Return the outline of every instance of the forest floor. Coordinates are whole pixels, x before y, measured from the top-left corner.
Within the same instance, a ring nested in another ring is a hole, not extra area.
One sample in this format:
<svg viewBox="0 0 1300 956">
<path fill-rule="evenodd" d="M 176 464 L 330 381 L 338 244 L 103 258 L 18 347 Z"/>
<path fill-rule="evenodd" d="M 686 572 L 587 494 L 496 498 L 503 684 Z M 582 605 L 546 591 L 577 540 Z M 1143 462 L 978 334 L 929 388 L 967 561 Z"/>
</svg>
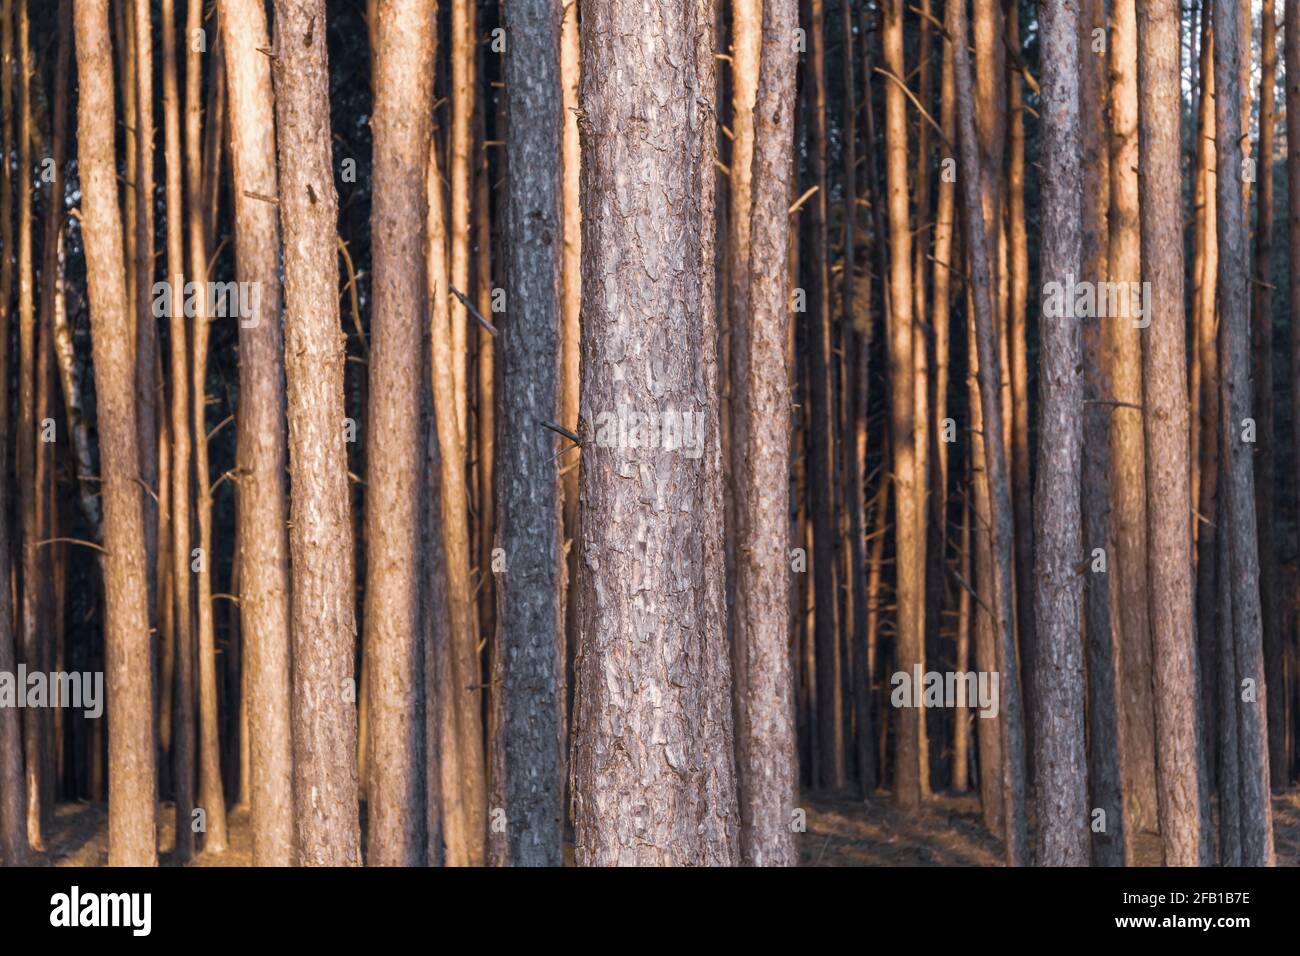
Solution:
<svg viewBox="0 0 1300 956">
<path fill-rule="evenodd" d="M 803 804 L 807 814 L 807 831 L 800 843 L 801 866 L 1001 866 L 1001 843 L 984 829 L 976 795 L 935 794 L 919 811 L 908 812 L 898 809 L 884 792 L 867 801 L 805 794 Z M 104 805 L 71 802 L 56 807 L 45 851 L 33 861 L 37 866 L 95 866 L 107 864 L 107 817 Z M 1300 866 L 1300 789 L 1273 798 L 1277 863 L 1281 866 Z M 220 854 L 200 853 L 190 866 L 250 866 L 253 859 L 248 811 L 234 808 L 228 815 L 229 850 Z M 174 815 L 169 804 L 161 805 L 160 862 L 164 867 L 181 865 L 172 852 Z M 1160 848 L 1157 834 L 1139 834 L 1138 862 L 1143 865 L 1160 865 Z"/>
</svg>

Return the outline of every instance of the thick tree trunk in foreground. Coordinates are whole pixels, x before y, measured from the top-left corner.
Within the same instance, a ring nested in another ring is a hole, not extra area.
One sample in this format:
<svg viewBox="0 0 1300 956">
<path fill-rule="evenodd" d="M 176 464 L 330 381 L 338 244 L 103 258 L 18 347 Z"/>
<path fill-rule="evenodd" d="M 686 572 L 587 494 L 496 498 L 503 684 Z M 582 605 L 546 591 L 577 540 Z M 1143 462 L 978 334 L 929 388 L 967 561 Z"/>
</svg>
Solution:
<svg viewBox="0 0 1300 956">
<path fill-rule="evenodd" d="M 104 513 L 107 693 L 114 709 L 109 733 L 109 865 L 148 866 L 157 864 L 155 840 L 155 788 L 152 693 L 153 689 L 143 526 L 142 491 L 137 483 L 138 469 L 133 366 L 126 292 L 123 284 L 124 264 L 114 156 L 113 74 L 105 0 L 77 0 L 75 9 L 76 49 L 79 82 L 78 155 L 82 193 L 81 215 L 86 252 L 101 449 L 101 483 Z"/>
<path fill-rule="evenodd" d="M 250 744 L 251 806 L 254 864 L 285 867 L 293 862 L 293 807 L 290 709 L 289 604 L 284 356 L 279 275 L 279 224 L 276 206 L 265 198 L 278 195 L 270 60 L 256 52 L 268 44 L 265 12 L 259 0 L 225 0 L 221 22 L 226 53 L 231 125 L 231 146 L 237 278 L 255 285 L 258 309 L 240 324 L 240 393 L 237 458 L 241 469 L 237 533 L 240 567 L 240 614 L 246 650 L 243 658 Z"/>
<path fill-rule="evenodd" d="M 1243 169 L 1241 96 L 1242 46 L 1249 47 L 1249 36 L 1240 36 L 1237 9 L 1222 1 L 1215 6 L 1215 109 L 1219 175 L 1217 179 L 1220 312 L 1223 364 L 1222 384 L 1223 472 L 1228 528 L 1220 547 L 1228 547 L 1236 676 L 1234 685 L 1242 690 L 1232 702 L 1237 711 L 1242 823 L 1242 864 L 1272 866 L 1274 859 L 1267 737 L 1267 690 L 1264 670 L 1252 444 L 1241 440 L 1251 411 L 1248 234 L 1239 170 Z M 1247 694 L 1242 682 L 1252 680 L 1255 692 Z"/>
<path fill-rule="evenodd" d="M 356 865 L 361 863 L 356 758 L 357 719 L 353 703 L 355 637 L 353 547 L 344 429 L 343 384 L 344 338 L 339 325 L 336 247 L 337 200 L 331 163 L 325 9 L 324 0 L 276 0 L 274 85 L 280 182 L 279 206 L 285 253 L 285 340 L 291 492 L 292 628 L 295 823 L 300 865 Z"/>
<path fill-rule="evenodd" d="M 746 400 L 742 409 L 733 406 L 733 424 L 743 419 L 744 444 L 732 445 L 737 508 L 735 641 L 743 647 L 747 679 L 736 700 L 736 755 L 740 799 L 742 860 L 748 865 L 794 865 L 796 857 L 790 825 L 797 790 L 792 679 L 789 654 L 788 472 L 791 413 L 786 365 L 786 342 L 789 317 L 789 271 L 766 268 L 765 264 L 787 260 L 790 230 L 787 209 L 793 166 L 793 129 L 797 55 L 787 39 L 795 33 L 798 12 L 796 0 L 764 0 L 762 24 L 763 41 L 756 100 L 748 259 L 741 264 L 746 275 L 744 308 L 733 310 L 733 322 L 744 322 L 743 333 L 733 324 L 733 345 L 743 342 L 732 363 L 732 376 L 742 382 Z"/>
<path fill-rule="evenodd" d="M 729 664 L 723 613 L 723 530 L 713 286 L 714 155 L 712 2 L 646 9 L 628 0 L 602 0 L 584 5 L 582 23 L 583 186 L 584 308 L 581 422 L 585 427 L 580 480 L 584 510 L 579 591 L 581 641 L 577 661 L 573 770 L 575 853 L 578 865 L 643 864 L 734 864 L 738 857 Z M 656 447 L 632 447 L 617 436 L 619 413 L 661 417 Z M 617 70 L 625 82 L 616 85 L 603 81 Z"/>
<path fill-rule="evenodd" d="M 1191 508 L 1188 465 L 1187 392 L 1183 302 L 1183 260 L 1179 149 L 1179 8 L 1172 0 L 1141 4 L 1137 16 L 1141 207 L 1140 213 L 1142 278 L 1151 284 L 1149 326 L 1143 332 L 1143 420 L 1145 437 L 1151 634 L 1154 642 L 1154 684 L 1159 770 L 1157 783 L 1160 825 L 1167 865 L 1197 866 L 1202 842 L 1198 787 L 1197 724 L 1198 692 L 1192 600 Z"/>
<path fill-rule="evenodd" d="M 1000 676 L 1001 774 L 1005 855 L 1009 865 L 1028 865 L 1029 858 L 1025 788 L 1024 733 L 1012 606 L 1012 515 L 1000 409 L 993 294 L 989 256 L 980 203 L 986 171 L 981 168 L 975 129 L 970 60 L 964 41 L 953 44 L 959 130 L 962 210 L 969 255 L 974 319 L 974 336 L 979 365 L 978 380 L 989 509 L 989 538 L 993 624 L 997 669 Z M 952 3 L 947 13 L 947 30 L 953 37 L 966 37 L 966 18 L 962 3 Z"/>
<path fill-rule="evenodd" d="M 1289 291 L 1291 411 L 1294 447 L 1300 447 L 1300 0 L 1286 0 L 1284 26 L 1286 106 L 1286 134 L 1287 154 Z M 1296 662 L 1293 655 L 1290 670 L 1294 681 Z M 1300 502 L 1300 482 L 1296 482 L 1297 501 Z M 1287 711 L 1294 721 L 1294 714 L 1288 706 Z"/>
<path fill-rule="evenodd" d="M 502 383 L 497 486 L 499 541 L 506 567 L 498 579 L 498 643 L 502 683 L 493 690 L 502 697 L 495 744 L 502 773 L 493 788 L 504 796 L 505 836 L 494 850 L 494 862 L 518 865 L 557 866 L 563 862 L 565 736 L 563 595 L 565 578 L 557 452 L 569 443 L 539 423 L 556 421 L 561 413 L 561 364 L 563 280 L 563 197 L 561 35 L 562 8 L 549 0 L 519 0 L 504 7 L 505 23 L 511 37 L 504 64 L 509 110 L 505 264 L 508 311 L 502 330 L 500 354 Z"/>
<path fill-rule="evenodd" d="M 375 54 L 374 189 L 371 217 L 374 301 L 371 327 L 368 399 L 365 619 L 371 765 L 368 790 L 368 864 L 418 866 L 426 855 L 422 745 L 423 722 L 420 707 L 423 662 L 419 624 L 419 564 L 410 557 L 418 552 L 423 438 L 420 415 L 413 412 L 413 397 L 421 394 L 425 266 L 418 252 L 424 245 L 424 166 L 432 109 L 433 27 L 430 4 L 379 0 L 373 25 Z"/>
</svg>

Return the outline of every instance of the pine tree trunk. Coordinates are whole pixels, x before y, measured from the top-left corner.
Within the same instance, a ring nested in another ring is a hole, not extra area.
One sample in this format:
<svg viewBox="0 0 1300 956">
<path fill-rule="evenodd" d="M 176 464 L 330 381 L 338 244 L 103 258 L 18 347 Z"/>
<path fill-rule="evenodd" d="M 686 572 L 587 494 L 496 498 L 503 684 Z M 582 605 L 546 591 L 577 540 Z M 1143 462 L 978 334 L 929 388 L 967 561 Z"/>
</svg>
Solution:
<svg viewBox="0 0 1300 956">
<path fill-rule="evenodd" d="M 1187 381 L 1184 339 L 1182 218 L 1180 204 L 1179 122 L 1179 9 L 1174 2 L 1143 3 L 1137 10 L 1139 118 L 1144 133 L 1139 142 L 1141 275 L 1150 285 L 1150 315 L 1143 318 L 1143 398 L 1147 500 L 1150 631 L 1153 637 L 1156 735 L 1160 755 L 1157 784 L 1161 833 L 1168 865 L 1197 866 L 1202 842 L 1198 789 L 1197 720 L 1197 670 L 1192 602 L 1191 509 L 1188 462 Z"/>
<path fill-rule="evenodd" d="M 788 485 L 790 422 L 786 345 L 789 301 L 788 270 L 767 268 L 762 264 L 787 260 L 790 230 L 787 209 L 793 169 L 793 112 L 782 107 L 795 98 L 797 54 L 785 39 L 793 35 L 797 22 L 797 0 L 765 0 L 762 12 L 762 52 L 757 79 L 752 153 L 754 184 L 744 258 L 737 263 L 745 278 L 736 291 L 745 298 L 732 311 L 733 440 L 732 453 L 737 509 L 735 639 L 746 663 L 746 682 L 736 689 L 736 756 L 740 799 L 742 860 L 749 866 L 794 865 L 797 859 L 790 827 L 797 791 L 793 694 L 788 645 L 789 622 Z"/>
<path fill-rule="evenodd" d="M 122 229 L 118 209 L 114 143 L 113 70 L 105 0 L 77 0 L 75 10 L 76 50 L 79 83 L 78 160 L 82 193 L 81 217 L 85 245 L 97 389 L 104 524 L 105 623 L 107 690 L 114 709 L 109 735 L 109 758 L 113 771 L 109 780 L 109 864 L 146 867 L 156 864 L 152 673 L 141 490 L 139 486 L 133 364 L 124 276 Z"/>
<path fill-rule="evenodd" d="M 303 865 L 356 865 L 361 863 L 356 762 L 357 721 L 353 703 L 355 643 L 353 545 L 344 432 L 343 382 L 344 340 L 339 323 L 336 235 L 337 201 L 331 166 L 325 8 L 324 0 L 276 0 L 273 45 L 277 53 L 273 70 L 280 178 L 279 207 L 284 241 L 286 369 L 291 493 L 290 538 L 292 569 L 291 630 L 292 634 L 295 822 L 298 862 Z"/>
<path fill-rule="evenodd" d="M 592 0 L 583 9 L 581 31 L 584 78 L 582 86 L 584 307 L 581 425 L 585 426 L 580 482 L 584 504 L 579 585 L 580 628 L 573 759 L 575 854 L 578 864 L 734 864 L 738 857 L 729 664 L 723 611 L 723 531 L 713 276 L 714 149 L 713 5 L 644 7 L 626 0 Z M 609 417 L 621 413 L 690 415 L 698 440 L 692 447 L 634 449 L 610 434 Z M 624 80 L 616 86 L 602 81 L 617 70 Z M 633 360 L 633 350 L 650 349 L 644 359 Z"/>
<path fill-rule="evenodd" d="M 420 416 L 410 406 L 422 379 L 424 268 L 420 258 L 410 253 L 423 247 L 424 165 L 432 110 L 433 28 L 430 5 L 380 1 L 374 23 L 374 190 L 371 217 L 374 302 L 371 323 L 368 401 L 365 627 L 369 713 L 368 864 L 409 867 L 424 862 L 426 851 L 420 701 L 422 657 L 419 631 L 418 566 L 410 557 L 418 552 L 422 436 Z"/>
<path fill-rule="evenodd" d="M 1286 642 L 1281 630 L 1281 594 L 1278 546 L 1276 538 L 1274 374 L 1273 367 L 1273 303 L 1272 268 L 1274 220 L 1275 90 L 1277 66 L 1276 3 L 1264 3 L 1261 15 L 1261 74 L 1259 98 L 1259 141 L 1253 320 L 1252 329 L 1254 357 L 1253 382 L 1257 430 L 1256 469 L 1256 511 L 1259 540 L 1260 591 L 1266 683 L 1274 689 L 1267 703 L 1267 730 L 1271 787 L 1282 791 L 1289 781 L 1289 756 L 1284 742 L 1285 702 L 1284 655 Z"/>
<path fill-rule="evenodd" d="M 1242 819 L 1242 864 L 1251 866 L 1272 865 L 1274 861 L 1267 736 L 1267 691 L 1264 668 L 1260 594 L 1260 569 L 1256 523 L 1252 444 L 1242 440 L 1252 408 L 1249 361 L 1248 232 L 1241 178 L 1233 172 L 1243 169 L 1241 96 L 1242 47 L 1249 48 L 1249 34 L 1241 36 L 1238 9 L 1222 2 L 1215 8 L 1215 111 L 1219 169 L 1226 173 L 1217 177 L 1220 313 L 1224 363 L 1221 383 L 1225 498 L 1227 505 L 1227 536 L 1223 544 L 1229 548 L 1236 686 L 1243 689 L 1232 702 L 1237 711 Z M 1242 682 L 1252 681 L 1255 692 L 1249 695 Z"/>
<path fill-rule="evenodd" d="M 885 85 L 885 118 L 886 184 L 890 237 L 888 348 L 897 559 L 897 645 L 896 670 L 911 676 L 917 666 L 924 666 L 923 629 L 923 542 L 918 505 L 918 478 L 915 439 L 916 417 L 911 238 L 908 186 L 907 104 L 901 83 L 904 76 L 903 0 L 888 0 L 884 8 L 884 62 L 891 75 Z M 926 756 L 922 751 L 921 708 L 899 708 L 895 774 L 896 799 L 905 808 L 919 807 L 928 780 Z"/>
<path fill-rule="evenodd" d="M 247 642 L 243 660 L 250 746 L 251 822 L 255 865 L 290 866 L 294 858 L 292 780 L 289 601 L 284 360 L 279 273 L 279 220 L 273 199 L 278 191 L 274 150 L 274 125 L 270 60 L 256 51 L 268 46 L 266 15 L 258 0 L 227 0 L 221 19 L 226 54 L 231 116 L 231 147 L 237 275 L 240 281 L 254 283 L 258 310 L 240 323 L 240 392 L 237 459 L 241 470 L 237 531 L 240 572 L 240 619 Z"/>
<path fill-rule="evenodd" d="M 504 763 L 504 775 L 494 785 L 504 797 L 505 835 L 493 854 L 495 863 L 555 867 L 563 862 L 565 736 L 563 593 L 565 574 L 557 452 L 569 443 L 539 423 L 555 421 L 562 412 L 561 345 L 563 338 L 563 141 L 562 8 L 546 0 L 521 0 L 505 6 L 505 25 L 512 39 L 503 62 L 508 101 L 507 161 L 512 172 L 507 183 L 505 265 L 508 312 L 503 322 L 500 355 L 502 379 L 497 486 L 499 511 L 498 540 L 505 566 L 498 580 L 498 642 L 502 683 L 493 690 L 502 699 L 495 746 Z"/>
<path fill-rule="evenodd" d="M 960 181 L 969 258 L 974 337 L 979 361 L 978 381 L 987 489 L 991 585 L 996 668 L 1000 676 L 1000 759 L 1005 856 L 1010 865 L 1025 865 L 1029 862 L 1025 786 L 1024 734 L 1012 605 L 1012 547 L 1013 527 L 1000 404 L 992 273 L 981 205 L 987 171 L 981 167 L 974 123 L 974 103 L 969 55 L 964 41 L 953 44 L 960 151 Z M 966 38 L 966 19 L 962 3 L 953 3 L 947 13 L 947 29 L 953 37 Z"/>
<path fill-rule="evenodd" d="M 1077 566 L 1082 553 L 1080 501 L 1082 453 L 1083 383 L 1081 375 L 1080 322 L 1071 302 L 1057 315 L 1050 313 L 1050 297 L 1044 303 L 1040 325 L 1040 436 L 1035 498 L 1035 707 L 1037 864 L 1086 866 L 1089 862 L 1083 659 L 1080 641 L 1082 579 Z M 1081 275 L 1080 111 L 1078 10 L 1067 0 L 1049 0 L 1042 9 L 1042 163 L 1053 175 L 1043 177 L 1043 222 L 1041 272 L 1046 297 L 1053 283 L 1069 288 L 1071 277 Z"/>
</svg>

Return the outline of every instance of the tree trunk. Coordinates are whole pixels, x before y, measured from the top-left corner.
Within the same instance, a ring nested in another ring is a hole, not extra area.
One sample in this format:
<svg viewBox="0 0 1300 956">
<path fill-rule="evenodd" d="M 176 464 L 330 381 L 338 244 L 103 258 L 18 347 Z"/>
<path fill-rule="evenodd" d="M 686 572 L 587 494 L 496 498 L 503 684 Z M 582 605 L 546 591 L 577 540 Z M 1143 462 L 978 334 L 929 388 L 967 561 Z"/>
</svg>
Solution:
<svg viewBox="0 0 1300 956">
<path fill-rule="evenodd" d="M 237 458 L 241 472 L 237 532 L 240 567 L 240 618 L 247 639 L 244 666 L 250 744 L 251 814 L 254 864 L 270 866 L 291 866 L 294 856 L 291 726 L 288 536 L 287 531 L 284 356 L 279 277 L 279 223 L 275 204 L 262 197 L 275 197 L 278 190 L 274 150 L 274 125 L 270 60 L 256 51 L 268 46 L 265 11 L 257 0 L 226 0 L 221 23 L 226 54 L 231 116 L 231 144 L 237 277 L 257 289 L 258 310 L 240 323 L 240 395 Z"/>
<path fill-rule="evenodd" d="M 502 405 L 499 421 L 498 542 L 505 565 L 498 582 L 498 646 L 502 684 L 493 689 L 502 698 L 495 745 L 505 770 L 495 787 L 504 797 L 506 829 L 494 862 L 534 866 L 559 866 L 563 861 L 565 736 L 563 592 L 565 575 L 557 453 L 563 440 L 539 423 L 554 422 L 561 413 L 561 344 L 563 340 L 563 142 L 562 8 L 546 0 L 520 0 L 505 7 L 505 25 L 512 39 L 504 63 L 508 104 L 506 224 L 505 267 L 508 310 L 501 337 Z"/>
<path fill-rule="evenodd" d="M 458 406 L 451 355 L 453 338 L 449 313 L 447 233 L 442 186 L 432 142 L 426 173 L 428 260 L 427 286 L 430 299 L 432 388 L 439 449 L 441 497 L 440 501 L 450 633 L 446 674 L 439 700 L 443 711 L 441 749 L 441 792 L 447 865 L 476 866 L 484 863 L 486 827 L 486 788 L 481 719 L 482 682 L 478 648 L 479 639 L 470 574 L 470 547 L 467 490 L 465 475 L 465 433 L 456 416 Z"/>
<path fill-rule="evenodd" d="M 325 9 L 324 0 L 276 0 L 274 24 L 274 85 L 280 179 L 279 206 L 285 253 L 285 339 L 291 493 L 292 629 L 295 816 L 298 862 L 303 865 L 356 865 L 360 863 L 354 695 L 354 578 L 350 495 L 344 438 L 343 376 L 344 338 L 339 326 L 336 238 L 337 200 L 331 163 Z"/>
<path fill-rule="evenodd" d="M 888 351 L 895 510 L 897 577 L 897 671 L 912 676 L 916 667 L 924 667 L 923 614 L 924 590 L 924 551 L 918 505 L 918 480 L 915 439 L 916 419 L 913 302 L 907 160 L 907 102 L 901 85 L 904 75 L 903 0 L 888 0 L 884 8 L 883 44 L 886 69 L 892 74 L 885 85 L 885 119 L 886 183 L 890 237 Z M 922 751 L 921 707 L 899 709 L 895 773 L 896 800 L 905 808 L 918 807 L 928 783 L 927 757 Z"/>
<path fill-rule="evenodd" d="M 1160 825 L 1167 865 L 1197 866 L 1202 842 L 1198 790 L 1197 723 L 1197 670 L 1192 603 L 1191 509 L 1188 462 L 1187 397 L 1183 299 L 1183 262 L 1179 136 L 1179 12 L 1176 3 L 1166 1 L 1141 5 L 1137 11 L 1139 117 L 1144 133 L 1139 142 L 1141 275 L 1150 288 L 1150 315 L 1143 316 L 1143 398 L 1147 500 L 1150 631 L 1153 637 L 1155 710 L 1159 760 L 1157 783 Z"/>
<path fill-rule="evenodd" d="M 1010 866 L 1028 864 L 1027 814 L 1025 804 L 1024 730 L 1021 705 L 1012 604 L 1012 518 L 1002 425 L 991 269 L 981 207 L 986 171 L 981 167 L 974 123 L 974 105 L 969 57 L 965 42 L 953 43 L 959 135 L 963 212 L 970 262 L 969 272 L 979 370 L 978 379 L 989 509 L 989 539 L 993 622 L 997 668 L 1000 675 L 1001 775 L 1005 856 Z M 947 13 L 947 30 L 953 37 L 966 38 L 966 18 L 962 3 L 952 3 Z"/>
<path fill-rule="evenodd" d="M 81 214 L 86 257 L 97 387 L 105 547 L 105 624 L 107 688 L 114 710 L 109 735 L 109 759 L 114 770 L 109 781 L 109 865 L 155 866 L 155 791 L 151 655 L 141 490 L 139 486 L 133 364 L 124 274 L 122 231 L 118 208 L 114 142 L 113 66 L 105 0 L 76 0 L 75 23 L 79 87 L 78 160 L 82 193 Z"/>
<path fill-rule="evenodd" d="M 1266 683 L 1274 689 L 1267 702 L 1267 732 L 1271 787 L 1283 791 L 1289 781 L 1289 755 L 1284 742 L 1285 701 L 1284 658 L 1286 640 L 1281 631 L 1280 571 L 1275 526 L 1275 431 L 1273 351 L 1273 305 L 1272 266 L 1274 221 L 1275 85 L 1277 68 L 1276 3 L 1266 1 L 1261 12 L 1261 73 L 1259 99 L 1259 138 L 1253 326 L 1253 372 L 1257 442 L 1255 457 L 1257 472 L 1256 495 L 1262 627 Z"/>
<path fill-rule="evenodd" d="M 1248 232 L 1240 177 L 1232 173 L 1243 168 L 1241 106 L 1242 45 L 1249 46 L 1249 36 L 1240 36 L 1238 11 L 1232 4 L 1220 3 L 1215 6 L 1215 109 L 1218 168 L 1229 174 L 1217 176 L 1220 314 L 1224 361 L 1221 385 L 1224 470 L 1228 526 L 1224 546 L 1228 547 L 1236 676 L 1235 686 L 1242 690 L 1231 703 L 1237 708 L 1242 824 L 1242 864 L 1254 866 L 1274 864 L 1267 736 L 1267 690 L 1264 669 L 1260 600 L 1260 571 L 1256 525 L 1252 446 L 1242 438 L 1251 410 L 1251 388 L 1249 363 Z M 1252 680 L 1254 693 L 1249 693 L 1243 682 Z"/>
<path fill-rule="evenodd" d="M 584 271 L 583 375 L 580 424 L 586 424 L 580 480 L 584 504 L 579 585 L 581 641 L 576 670 L 574 789 L 575 856 L 578 864 L 735 864 L 738 854 L 729 666 L 723 610 L 723 531 L 713 276 L 714 150 L 712 4 L 645 9 L 626 0 L 601 0 L 584 6 L 582 24 L 583 221 Z M 697 438 L 677 447 L 639 448 L 609 434 L 621 412 L 670 416 L 669 422 L 690 424 Z M 625 81 L 617 86 L 602 81 L 617 70 Z M 651 349 L 644 360 L 632 360 L 632 350 Z"/>
<path fill-rule="evenodd" d="M 428 4 L 402 4 L 379 0 L 374 23 L 374 193 L 371 218 L 374 303 L 371 324 L 368 401 L 365 624 L 371 761 L 368 791 L 368 864 L 407 867 L 423 863 L 426 853 L 420 702 L 422 657 L 419 629 L 418 564 L 409 558 L 418 552 L 422 434 L 419 414 L 412 414 L 411 398 L 418 395 L 422 372 L 424 269 L 420 259 L 410 253 L 423 247 L 424 165 L 432 110 L 433 49 L 432 14 Z"/>
<path fill-rule="evenodd" d="M 737 262 L 744 279 L 738 286 L 744 302 L 732 304 L 733 396 L 743 395 L 743 402 L 733 402 L 733 473 L 737 506 L 735 640 L 746 665 L 746 684 L 736 690 L 736 748 L 741 817 L 741 857 L 748 866 L 794 865 L 797 859 L 790 827 L 797 792 L 793 695 L 788 646 L 789 619 L 788 488 L 790 410 L 786 358 L 789 288 L 789 270 L 766 268 L 764 264 L 787 261 L 790 230 L 787 209 L 793 169 L 793 111 L 782 108 L 795 98 L 797 54 L 787 39 L 795 33 L 798 12 L 795 0 L 765 0 L 762 12 L 762 55 L 758 70 L 753 133 L 753 189 L 745 257 Z"/>
<path fill-rule="evenodd" d="M 1035 707 L 1037 864 L 1087 866 L 1089 860 L 1082 648 L 1079 641 L 1082 581 L 1077 565 L 1082 554 L 1080 501 L 1083 395 L 1080 319 L 1070 302 L 1057 316 L 1050 312 L 1051 285 L 1070 287 L 1072 276 L 1081 275 L 1081 199 L 1078 10 L 1067 0 L 1051 0 L 1042 8 L 1043 66 L 1042 74 L 1043 164 L 1053 175 L 1043 177 L 1043 225 L 1041 271 L 1045 298 L 1040 326 L 1040 437 L 1035 500 Z"/>
</svg>

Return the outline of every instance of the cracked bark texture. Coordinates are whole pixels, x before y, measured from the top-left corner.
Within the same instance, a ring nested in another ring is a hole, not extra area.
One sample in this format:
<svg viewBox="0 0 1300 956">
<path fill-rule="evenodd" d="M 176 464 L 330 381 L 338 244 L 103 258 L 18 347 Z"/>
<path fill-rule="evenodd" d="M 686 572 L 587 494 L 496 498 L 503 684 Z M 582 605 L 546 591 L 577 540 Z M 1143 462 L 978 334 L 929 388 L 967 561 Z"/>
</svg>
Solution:
<svg viewBox="0 0 1300 956">
<path fill-rule="evenodd" d="M 715 92 L 711 0 L 646 8 L 632 0 L 604 0 L 584 4 L 581 27 L 582 85 L 583 308 L 580 434 L 584 435 L 580 481 L 583 513 L 579 576 L 580 644 L 577 657 L 573 778 L 574 854 L 579 865 L 732 865 L 738 858 L 729 663 L 723 614 L 723 534 L 714 298 Z M 620 411 L 692 413 L 703 421 L 703 454 L 690 458 L 681 448 L 603 447 L 594 441 L 598 416 Z"/>
<path fill-rule="evenodd" d="M 794 865 L 797 860 L 790 824 L 797 795 L 793 690 L 789 651 L 789 462 L 791 410 L 786 363 L 786 343 L 789 321 L 789 269 L 768 269 L 765 264 L 786 262 L 789 242 L 788 199 L 793 171 L 793 135 L 797 56 L 790 41 L 798 24 L 797 0 L 765 0 L 762 6 L 762 48 L 754 113 L 753 186 L 750 198 L 744 307 L 733 310 L 733 374 L 742 385 L 745 402 L 733 404 L 733 424 L 743 425 L 732 448 L 737 508 L 735 640 L 744 650 L 746 681 L 736 688 L 736 748 L 740 806 L 742 860 L 749 865 Z"/>
<path fill-rule="evenodd" d="M 343 372 L 345 338 L 339 323 L 336 235 L 337 200 L 331 163 L 325 9 L 324 0 L 276 0 L 274 23 L 274 85 L 279 167 L 282 174 L 279 207 L 284 244 L 286 369 L 291 493 L 290 540 L 292 567 L 291 626 L 292 630 L 295 824 L 299 865 L 357 865 L 361 864 L 356 756 L 357 716 L 347 688 L 354 679 L 355 640 L 353 546 L 344 429 Z"/>
<path fill-rule="evenodd" d="M 557 866 L 563 863 L 564 697 L 564 633 L 562 607 L 565 574 L 557 452 L 567 444 L 539 423 L 560 418 L 561 392 L 564 210 L 563 197 L 561 34 L 563 8 L 552 0 L 514 0 L 503 9 L 510 39 L 504 64 L 508 103 L 505 271 L 508 311 L 502 325 L 499 355 L 501 382 L 497 481 L 499 542 L 506 565 L 497 579 L 499 678 L 492 687 L 499 700 L 493 788 L 506 815 L 503 838 L 490 837 L 491 860 L 500 865 Z"/>
</svg>

